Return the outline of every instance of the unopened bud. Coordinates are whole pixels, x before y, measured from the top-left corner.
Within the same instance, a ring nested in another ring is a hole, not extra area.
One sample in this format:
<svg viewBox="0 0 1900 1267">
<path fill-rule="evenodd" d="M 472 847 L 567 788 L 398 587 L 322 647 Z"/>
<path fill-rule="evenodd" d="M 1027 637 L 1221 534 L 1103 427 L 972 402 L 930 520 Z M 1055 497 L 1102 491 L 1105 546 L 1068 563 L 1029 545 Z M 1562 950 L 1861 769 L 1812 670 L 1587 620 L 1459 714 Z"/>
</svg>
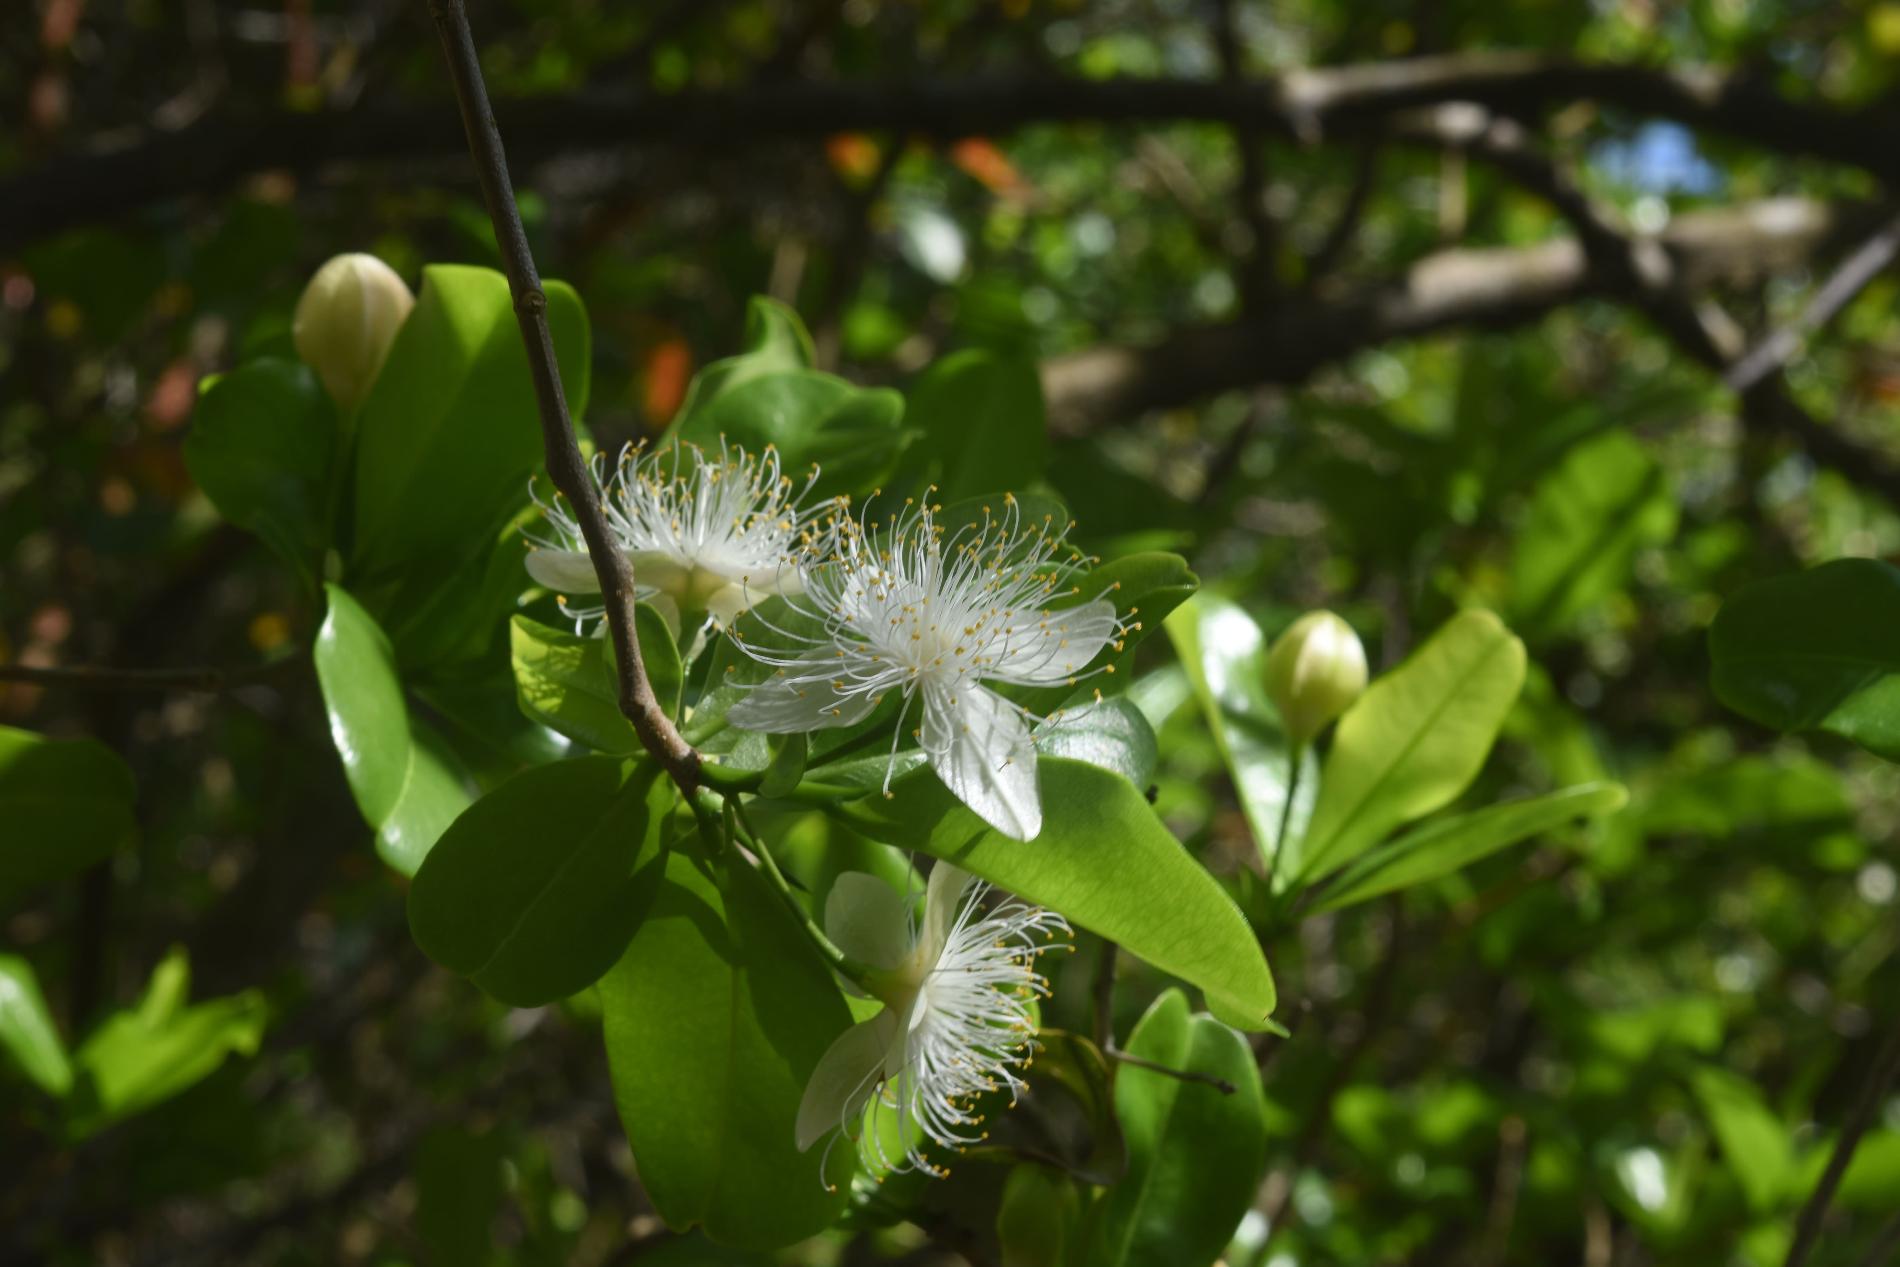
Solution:
<svg viewBox="0 0 1900 1267">
<path fill-rule="evenodd" d="M 1273 645 L 1266 662 L 1266 691 L 1281 714 L 1289 738 L 1298 745 L 1307 743 L 1356 701 L 1367 685 L 1368 667 L 1363 647 L 1350 625 L 1328 610 L 1310 612 L 1293 623 Z"/>
<path fill-rule="evenodd" d="M 344 409 L 353 409 L 365 399 L 415 299 L 403 281 L 390 267 L 372 254 L 353 253 L 332 257 L 311 278 L 294 312 L 292 335 L 299 355 L 316 373 L 335 401 Z"/>
</svg>

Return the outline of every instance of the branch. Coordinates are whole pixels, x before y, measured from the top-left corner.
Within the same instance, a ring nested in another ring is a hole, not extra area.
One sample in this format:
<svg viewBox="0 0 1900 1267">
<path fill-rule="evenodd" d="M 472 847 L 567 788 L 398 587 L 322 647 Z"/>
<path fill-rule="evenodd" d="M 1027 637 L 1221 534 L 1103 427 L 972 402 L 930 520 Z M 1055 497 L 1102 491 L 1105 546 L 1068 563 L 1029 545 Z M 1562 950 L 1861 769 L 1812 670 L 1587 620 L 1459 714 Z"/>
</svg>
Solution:
<svg viewBox="0 0 1900 1267">
<path fill-rule="evenodd" d="M 300 657 L 288 656 L 264 664 L 234 668 L 204 668 L 121 669 L 87 666 L 32 666 L 16 664 L 0 665 L 0 683 L 17 683 L 41 687 L 71 687 L 84 690 L 120 692 L 181 692 L 222 693 L 244 685 L 274 677 L 304 663 Z"/>
<path fill-rule="evenodd" d="M 1746 392 L 1786 366 L 1798 352 L 1807 337 L 1833 319 L 1845 307 L 1900 253 L 1900 213 L 1894 214 L 1838 267 L 1795 320 L 1774 330 L 1734 364 L 1725 376 L 1726 385 L 1739 392 Z"/>
<path fill-rule="evenodd" d="M 430 7 L 454 81 L 469 150 L 476 166 L 509 284 L 533 379 L 549 476 L 572 508 L 594 565 L 615 654 L 619 707 L 631 722 L 645 748 L 689 798 L 699 783 L 699 756 L 682 738 L 652 692 L 635 631 L 635 579 L 632 564 L 610 535 L 593 477 L 578 447 L 564 395 L 547 320 L 545 299 L 512 190 L 502 141 L 486 91 L 463 0 L 431 0 Z"/>
<path fill-rule="evenodd" d="M 1111 1044 L 1102 1048 L 1103 1054 L 1111 1059 L 1138 1068 L 1175 1078 L 1181 1081 L 1206 1085 L 1218 1090 L 1223 1096 L 1235 1094 L 1237 1089 L 1233 1083 L 1219 1077 L 1197 1071 L 1173 1067 L 1131 1054 Z"/>
<path fill-rule="evenodd" d="M 1802 1267 L 1813 1247 L 1830 1202 L 1855 1152 L 1860 1139 L 1874 1118 L 1887 1088 L 1900 1070 L 1900 1026 L 1896 1026 L 1885 1039 L 1859 1091 L 1825 1170 L 1798 1216 L 1784 1267 Z"/>
<path fill-rule="evenodd" d="M 1536 53 L 1483 52 L 1301 71 L 1239 83 L 1164 78 L 1087 81 L 1052 76 L 922 81 L 783 82 L 720 91 L 588 93 L 508 102 L 509 137 L 519 159 L 532 163 L 565 154 L 646 144 L 725 151 L 844 131 L 889 131 L 943 139 L 1004 134 L 1033 123 L 1144 123 L 1181 120 L 1217 122 L 1310 143 L 1329 134 L 1377 131 L 1393 114 L 1458 100 L 1517 115 L 1576 100 L 1592 100 L 1726 134 L 1774 152 L 1835 160 L 1888 177 L 1900 174 L 1900 150 L 1890 144 L 1899 112 L 1891 105 L 1847 108 L 1787 101 L 1755 77 L 1716 70 L 1583 63 Z M 64 228 L 118 216 L 162 200 L 212 192 L 262 170 L 312 172 L 342 161 L 407 162 L 406 179 L 427 179 L 414 160 L 453 157 L 463 149 L 450 112 L 439 107 L 384 104 L 320 113 L 235 109 L 180 129 L 143 131 L 21 171 L 0 183 L 0 250 Z"/>
</svg>

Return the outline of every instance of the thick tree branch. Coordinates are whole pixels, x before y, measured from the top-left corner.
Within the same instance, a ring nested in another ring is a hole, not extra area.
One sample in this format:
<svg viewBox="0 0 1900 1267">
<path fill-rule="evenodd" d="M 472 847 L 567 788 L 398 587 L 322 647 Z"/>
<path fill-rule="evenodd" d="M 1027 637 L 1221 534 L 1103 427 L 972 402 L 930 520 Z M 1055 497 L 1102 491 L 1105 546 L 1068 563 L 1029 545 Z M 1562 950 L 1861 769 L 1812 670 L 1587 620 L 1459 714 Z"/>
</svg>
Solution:
<svg viewBox="0 0 1900 1267">
<path fill-rule="evenodd" d="M 572 508 L 596 572 L 615 656 L 619 705 L 649 752 L 689 798 L 699 784 L 699 755 L 685 742 L 651 690 L 635 629 L 635 579 L 632 565 L 609 531 L 592 474 L 579 450 L 556 364 L 544 296 L 513 193 L 502 141 L 488 98 L 462 0 L 431 0 L 430 7 L 454 81 L 469 149 L 476 166 L 506 272 L 533 379 L 549 476 Z"/>
<path fill-rule="evenodd" d="M 1848 163 L 1888 178 L 1900 173 L 1900 150 L 1890 144 L 1900 113 L 1890 104 L 1851 109 L 1786 100 L 1755 77 L 1715 70 L 1583 63 L 1536 53 L 1473 53 L 1303 71 L 1242 83 L 1173 79 L 1082 81 L 1053 77 L 927 81 L 782 82 L 723 91 L 593 93 L 507 103 L 508 137 L 519 161 L 534 162 L 562 154 L 650 143 L 721 151 L 843 131 L 886 131 L 944 138 L 1002 134 L 1033 123 L 1207 120 L 1304 141 L 1378 127 L 1399 112 L 1459 100 L 1518 115 L 1576 100 L 1591 100 L 1729 135 L 1769 150 Z M 382 104 L 324 113 L 265 111 L 211 116 L 183 129 L 136 132 L 0 180 L 0 250 L 73 225 L 106 219 L 168 199 L 217 191 L 244 176 L 267 170 L 314 171 L 336 163 L 451 158 L 463 148 L 451 112 L 440 107 Z"/>
<path fill-rule="evenodd" d="M 1684 298 L 1664 302 L 1631 286 L 1646 271 L 1633 261 L 1609 261 L 1609 239 L 1596 242 L 1597 258 L 1574 237 L 1523 248 L 1453 249 L 1427 256 L 1400 276 L 1354 287 L 1323 287 L 1309 300 L 1273 311 L 1260 320 L 1183 330 L 1162 342 L 1144 346 L 1103 345 L 1044 362 L 1041 376 L 1053 430 L 1071 436 L 1224 391 L 1269 384 L 1293 386 L 1362 349 L 1457 328 L 1510 328 L 1528 324 L 1567 304 L 1594 298 L 1635 304 L 1718 374 L 1739 354 L 1738 336 Z M 1718 284 L 1748 285 L 1837 249 L 1867 230 L 1868 208 L 1838 209 L 1803 199 L 1775 199 L 1728 210 L 1685 214 L 1633 249 L 1653 261 L 1656 249 L 1677 292 Z M 1900 463 L 1811 418 L 1774 382 L 1743 398 L 1751 422 L 1789 435 L 1816 461 L 1900 504 Z"/>
</svg>

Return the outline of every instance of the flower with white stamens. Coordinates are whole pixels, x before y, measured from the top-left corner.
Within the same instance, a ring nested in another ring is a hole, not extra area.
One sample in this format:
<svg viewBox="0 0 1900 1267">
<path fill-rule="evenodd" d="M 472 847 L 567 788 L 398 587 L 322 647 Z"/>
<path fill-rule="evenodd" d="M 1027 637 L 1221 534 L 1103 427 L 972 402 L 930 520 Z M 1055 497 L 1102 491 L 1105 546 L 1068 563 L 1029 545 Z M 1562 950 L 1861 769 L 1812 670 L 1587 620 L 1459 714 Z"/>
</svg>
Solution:
<svg viewBox="0 0 1900 1267">
<path fill-rule="evenodd" d="M 985 1139 L 978 1100 L 989 1093 L 1007 1089 L 1013 1106 L 1034 1051 L 1035 999 L 1049 992 L 1035 961 L 1071 932 L 1062 916 L 1008 897 L 985 912 L 982 902 L 989 888 L 954 866 L 940 861 L 929 877 L 922 921 L 912 925 L 906 903 L 884 882 L 864 873 L 845 873 L 835 883 L 825 907 L 827 935 L 848 955 L 872 969 L 864 983 L 885 1006 L 878 1014 L 847 1029 L 821 1057 L 806 1088 L 797 1119 L 797 1145 L 803 1151 L 834 1129 L 852 1139 L 868 1105 L 893 1119 L 881 1124 L 874 1115 L 863 1146 L 880 1171 L 948 1173 L 924 1154 L 926 1147 L 960 1151 Z"/>
<path fill-rule="evenodd" d="M 911 503 L 879 525 L 840 518 L 825 535 L 827 549 L 800 556 L 798 590 L 787 602 L 798 619 L 768 625 L 781 647 L 739 641 L 748 655 L 778 669 L 730 711 L 733 724 L 755 731 L 792 733 L 857 724 L 893 691 L 906 701 L 892 753 L 913 704 L 920 705 L 920 721 L 912 733 L 945 786 L 988 823 L 1013 839 L 1030 840 L 1042 823 L 1032 725 L 1038 719 L 988 685 L 1075 685 L 1105 646 L 1120 648 L 1125 625 L 1105 598 L 1054 610 L 1051 604 L 1076 592 L 1070 577 L 1079 558 L 1051 517 L 1027 524 L 1014 496 L 1004 497 L 1004 510 L 946 534 L 934 517 L 940 507 Z"/>
<path fill-rule="evenodd" d="M 655 605 L 676 625 L 682 615 L 728 624 L 753 600 L 797 586 L 797 559 L 816 548 L 809 521 L 824 508 L 800 508 L 818 474 L 815 466 L 802 489 L 781 472 L 777 451 L 770 444 L 759 457 L 722 442 L 717 455 L 693 447 L 670 444 L 649 452 L 643 444 L 624 448 L 610 477 L 604 455 L 597 455 L 590 469 L 611 534 L 633 565 L 638 597 Z M 600 588 L 579 527 L 561 495 L 545 500 L 530 486 L 545 517 L 547 532 L 528 534 L 527 572 L 539 583 L 563 595 L 563 604 L 579 625 L 599 616 L 600 608 L 568 607 L 565 595 L 597 594 Z"/>
</svg>

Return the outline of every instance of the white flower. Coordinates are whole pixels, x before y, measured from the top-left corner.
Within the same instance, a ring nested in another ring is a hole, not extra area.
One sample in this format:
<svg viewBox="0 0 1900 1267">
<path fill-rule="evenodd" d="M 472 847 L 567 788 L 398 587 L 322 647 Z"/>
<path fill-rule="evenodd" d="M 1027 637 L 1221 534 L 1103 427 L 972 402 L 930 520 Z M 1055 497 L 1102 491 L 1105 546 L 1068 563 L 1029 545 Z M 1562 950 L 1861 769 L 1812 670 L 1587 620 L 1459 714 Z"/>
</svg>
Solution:
<svg viewBox="0 0 1900 1267">
<path fill-rule="evenodd" d="M 805 631 L 770 625 L 792 648 L 767 648 L 740 641 L 749 656 L 779 668 L 776 675 L 753 689 L 729 714 L 733 724 L 755 731 L 790 733 L 857 724 L 894 690 L 906 701 L 898 736 L 913 702 L 921 700 L 921 722 L 912 733 L 945 786 L 991 826 L 1019 841 L 1035 838 L 1042 823 L 1031 722 L 1037 719 L 984 684 L 1074 685 L 1105 646 L 1125 629 L 1111 602 L 1101 599 L 1053 612 L 1049 602 L 1076 592 L 1065 580 L 1076 554 L 1049 518 L 1025 527 L 1016 498 L 1006 495 L 1003 515 L 962 527 L 946 540 L 929 504 L 911 504 L 877 528 L 842 518 L 825 535 L 826 550 L 800 557 L 801 598 L 789 604 Z"/>
<path fill-rule="evenodd" d="M 1038 956 L 1071 931 L 1060 915 L 1007 898 L 986 913 L 980 908 L 988 887 L 954 866 L 940 861 L 929 877 L 922 921 L 912 927 L 906 904 L 888 884 L 857 871 L 839 876 L 826 903 L 826 934 L 848 955 L 874 969 L 866 984 L 886 1006 L 877 1015 L 846 1030 L 818 1061 L 801 1102 L 796 1129 L 798 1147 L 806 1150 L 835 1127 L 848 1137 L 875 1096 L 876 1112 L 895 1114 L 895 1131 L 870 1129 L 865 1145 L 881 1170 L 947 1173 L 923 1154 L 932 1145 L 956 1152 L 985 1138 L 976 1110 L 979 1097 L 1007 1087 L 1013 1105 L 1034 1049 L 1035 998 L 1047 995 L 1047 983 L 1034 967 Z M 890 1140 L 903 1141 L 900 1157 L 886 1152 Z"/>
<path fill-rule="evenodd" d="M 723 443 L 716 457 L 693 446 L 668 445 L 648 453 L 643 445 L 624 447 L 610 479 L 603 456 L 596 456 L 591 469 L 611 533 L 634 567 L 638 597 L 655 605 L 676 625 L 682 615 L 729 624 L 755 597 L 779 593 L 797 585 L 796 558 L 817 548 L 808 525 L 815 511 L 800 508 L 818 474 L 815 467 L 801 490 L 781 472 L 777 451 L 769 444 L 759 458 Z M 530 487 L 553 535 L 529 534 L 528 572 L 541 585 L 565 595 L 599 593 L 599 585 L 577 523 L 560 495 L 545 501 Z M 569 608 L 578 625 L 601 614 L 599 608 Z"/>
</svg>

